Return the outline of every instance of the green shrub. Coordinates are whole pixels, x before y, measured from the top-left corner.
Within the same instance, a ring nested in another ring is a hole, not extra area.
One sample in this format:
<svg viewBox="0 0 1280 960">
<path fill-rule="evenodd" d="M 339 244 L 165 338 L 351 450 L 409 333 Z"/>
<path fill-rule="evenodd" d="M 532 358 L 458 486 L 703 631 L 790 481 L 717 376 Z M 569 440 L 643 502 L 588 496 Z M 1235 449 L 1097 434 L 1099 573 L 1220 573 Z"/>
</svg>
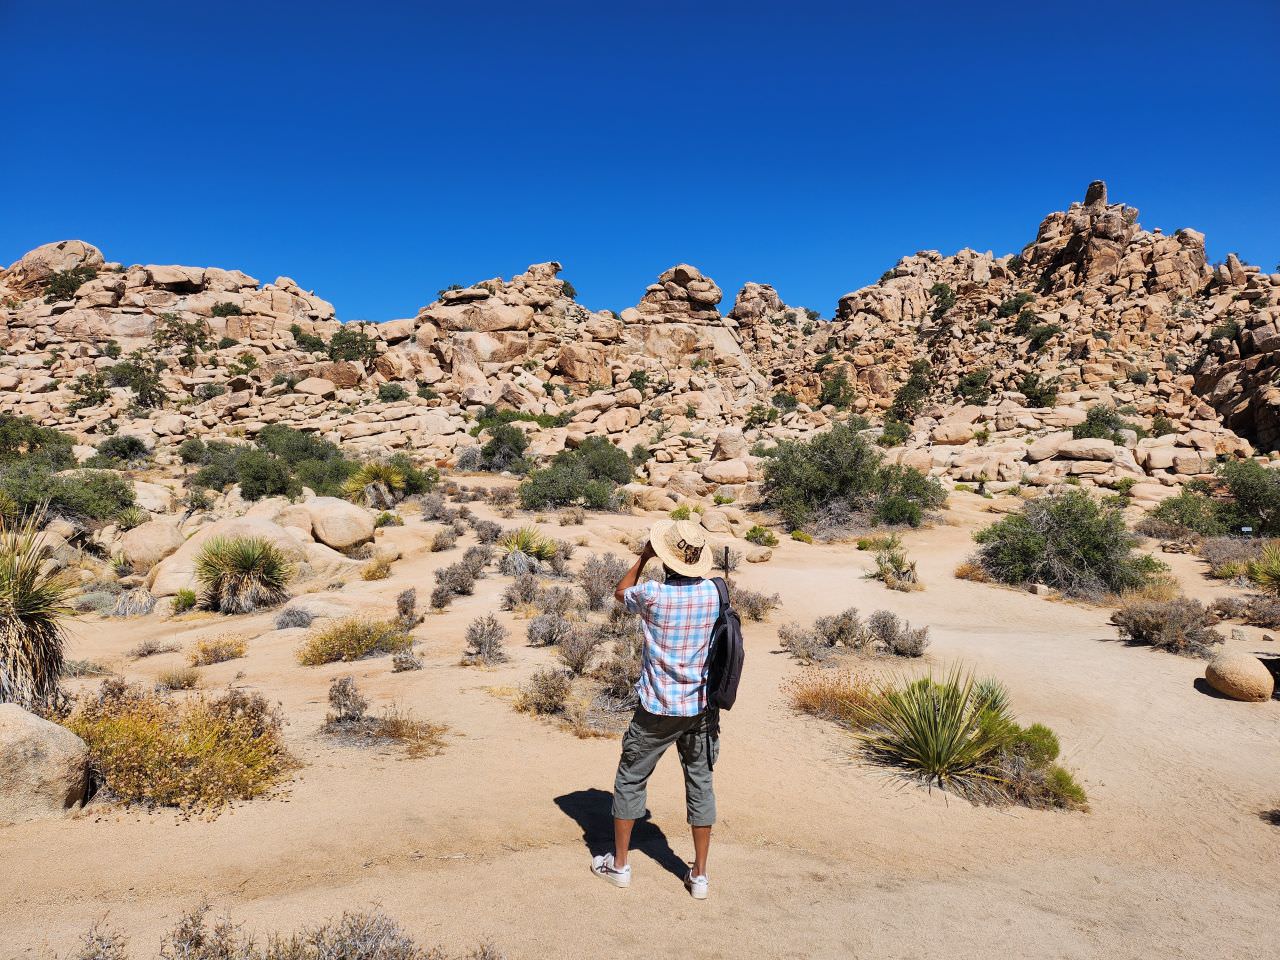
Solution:
<svg viewBox="0 0 1280 960">
<path fill-rule="evenodd" d="M 754 404 L 748 411 L 744 424 L 746 429 L 752 429 L 777 421 L 779 412 L 777 407 L 760 404 Z"/>
<path fill-rule="evenodd" d="M 766 504 L 779 511 L 789 529 L 799 529 L 815 519 L 823 523 L 899 522 L 888 518 L 908 514 L 913 503 L 920 513 L 901 522 L 918 523 L 924 511 L 942 506 L 946 496 L 940 484 L 913 469 L 885 465 L 879 452 L 858 433 L 864 422 L 854 420 L 838 424 L 811 439 L 782 441 L 765 464 L 764 496 Z"/>
<path fill-rule="evenodd" d="M 75 459 L 72 452 L 73 438 L 55 429 L 40 426 L 29 418 L 0 413 L 0 464 L 6 464 L 20 459 L 35 458 L 43 460 L 51 471 L 63 470 L 74 465 Z"/>
<path fill-rule="evenodd" d="M 798 401 L 792 393 L 783 390 L 779 390 L 773 394 L 771 401 L 771 405 L 779 411 L 788 412 L 794 410 L 798 405 Z"/>
<path fill-rule="evenodd" d="M 508 423 L 498 423 L 489 428 L 490 439 L 481 447 L 482 464 L 484 469 L 497 472 L 504 471 L 525 472 L 527 465 L 524 456 L 529 444 L 528 438 L 524 431 Z"/>
<path fill-rule="evenodd" d="M 1181 536 L 1192 533 L 1208 537 L 1220 536 L 1226 532 L 1227 527 L 1221 516 L 1220 505 L 1199 487 L 1187 484 L 1177 495 L 1163 500 L 1148 512 L 1147 517 L 1176 529 Z"/>
<path fill-rule="evenodd" d="M 1026 398 L 1028 406 L 1038 408 L 1052 407 L 1056 404 L 1058 393 L 1058 381 L 1053 378 L 1042 380 L 1038 373 L 1030 372 L 1023 376 L 1018 389 Z"/>
<path fill-rule="evenodd" d="M 911 364 L 907 381 L 902 384 L 896 392 L 889 411 L 889 418 L 909 423 L 919 415 L 929 394 L 932 375 L 931 365 L 925 360 L 917 360 Z"/>
<path fill-rule="evenodd" d="M 384 383 L 379 386 L 378 391 L 378 400 L 385 403 L 404 401 L 409 397 L 409 392 L 404 386 L 398 383 Z"/>
<path fill-rule="evenodd" d="M 67 270 L 54 272 L 47 280 L 45 286 L 45 303 L 50 304 L 63 300 L 72 299 L 82 285 L 97 276 L 97 271 L 93 268 L 85 266 L 78 266 Z"/>
<path fill-rule="evenodd" d="M 910 437 L 911 429 L 909 425 L 903 421 L 889 416 L 884 422 L 880 435 L 877 439 L 878 445 L 886 447 L 894 447 L 902 444 Z"/>
<path fill-rule="evenodd" d="M 185 320 L 175 313 L 161 313 L 158 318 L 153 340 L 157 347 L 164 348 L 175 347 L 179 349 L 179 362 L 184 369 L 191 370 L 197 365 L 199 351 L 208 350 L 212 341 L 208 326 L 203 319 Z"/>
<path fill-rule="evenodd" d="M 642 393 L 646 390 L 649 382 L 649 377 L 647 372 L 643 370 L 634 370 L 629 374 L 628 379 L 629 384 Z"/>
<path fill-rule="evenodd" d="M 219 350 L 228 349 L 239 345 L 240 341 L 234 338 L 228 336 L 224 336 L 219 339 L 217 346 Z"/>
<path fill-rule="evenodd" d="M 1073 437 L 1077 439 L 1090 438 L 1107 439 L 1119 444 L 1124 441 L 1119 431 L 1126 429 L 1133 430 L 1140 438 L 1147 432 L 1139 426 L 1124 420 L 1116 409 L 1099 404 L 1089 408 L 1084 422 L 1075 425 L 1072 429 Z"/>
<path fill-rule="evenodd" d="M 287 585 L 294 575 L 295 567 L 276 546 L 261 537 L 214 537 L 203 544 L 195 559 L 195 574 L 202 587 L 200 603 L 204 608 L 228 614 L 240 614 L 279 604 L 288 598 Z"/>
<path fill-rule="evenodd" d="M 111 399 L 110 386 L 110 381 L 107 375 L 99 371 L 92 371 L 77 377 L 72 383 L 70 388 L 75 398 L 70 404 L 68 409 L 72 412 L 105 404 Z"/>
<path fill-rule="evenodd" d="M 822 381 L 818 402 L 819 406 L 832 406 L 839 410 L 845 410 L 852 404 L 855 398 L 855 392 L 848 380 L 847 374 L 842 367 L 832 376 Z"/>
<path fill-rule="evenodd" d="M 980 368 L 963 374 L 960 378 L 957 387 L 957 395 L 966 403 L 980 406 L 984 405 L 990 400 L 991 394 L 990 384 L 991 380 L 991 370 L 987 368 Z"/>
<path fill-rule="evenodd" d="M 760 525 L 753 525 L 746 533 L 744 537 L 747 541 L 761 546 L 770 547 L 774 547 L 778 545 L 778 538 L 772 531 Z"/>
<path fill-rule="evenodd" d="M 1157 415 L 1152 421 L 1150 435 L 1154 437 L 1159 437 L 1178 432 L 1174 422 L 1163 415 Z"/>
<path fill-rule="evenodd" d="M 792 530 L 790 536 L 793 541 L 809 544 L 814 543 L 814 538 L 809 534 L 802 530 Z"/>
<path fill-rule="evenodd" d="M 106 369 L 105 374 L 107 381 L 111 386 L 128 388 L 133 394 L 134 405 L 140 408 L 149 409 L 162 407 L 167 400 L 168 396 L 161 383 L 159 372 L 162 366 L 154 356 L 142 350 L 135 350 L 123 360 Z"/>
<path fill-rule="evenodd" d="M 194 590 L 186 589 L 180 589 L 174 596 L 172 603 L 172 613 L 176 615 L 187 612 L 194 609 L 197 605 L 198 601 L 198 597 Z"/>
<path fill-rule="evenodd" d="M 103 522 L 114 520 L 136 504 L 133 486 L 127 479 L 109 470 L 81 470 L 58 474 L 53 473 L 61 454 L 54 452 L 50 454 L 38 454 L 7 463 L 0 462 L 0 498 L 7 497 L 14 510 L 26 514 L 44 508 L 49 515 L 70 519 Z"/>
<path fill-rule="evenodd" d="M 1095 597 L 1142 587 L 1164 566 L 1152 557 L 1133 554 L 1136 538 L 1127 530 L 1118 501 L 1098 503 L 1082 490 L 1071 490 L 1061 494 L 1043 497 L 1027 504 L 1019 514 L 1010 515 L 976 533 L 973 538 L 980 546 L 976 559 L 992 577 L 1005 583 L 1020 584 L 1040 581 L 1071 595 Z"/>
<path fill-rule="evenodd" d="M 519 487 L 519 496 L 526 510 L 580 503 L 591 509 L 615 509 L 617 504 L 616 489 L 618 485 L 629 482 L 632 476 L 632 466 L 626 454 L 604 437 L 589 437 L 575 450 L 566 450 L 557 455 L 546 468 L 533 471 Z"/>
<path fill-rule="evenodd" d="M 219 302 L 214 305 L 211 310 L 211 315 L 215 317 L 220 317 L 239 316 L 243 314 L 242 308 L 237 304 L 230 302 Z"/>
<path fill-rule="evenodd" d="M 333 336 L 328 346 L 329 358 L 335 361 L 360 361 L 371 363 L 379 356 L 378 342 L 366 332 L 367 322 L 358 321 L 353 323 L 343 324 Z"/>
<path fill-rule="evenodd" d="M 139 437 L 132 435 L 122 435 L 118 434 L 105 439 L 98 444 L 96 457 L 101 459 L 104 464 L 135 464 L 145 461 L 149 456 L 149 452 L 144 441 Z"/>
<path fill-rule="evenodd" d="M 1280 519 L 1280 471 L 1268 468 L 1253 460 L 1240 460 L 1223 463 L 1217 471 L 1231 499 L 1231 504 L 1223 510 L 1223 518 L 1230 526 L 1252 526 L 1254 534 L 1267 535 L 1275 533 Z"/>
<path fill-rule="evenodd" d="M 994 324 L 988 319 L 984 318 L 979 320 L 976 326 L 976 331 L 979 333 L 986 333 L 991 332 L 994 328 Z"/>
<path fill-rule="evenodd" d="M 931 312 L 932 320 L 939 321 L 955 305 L 957 297 L 949 284 L 938 282 L 932 285 L 928 292 L 934 300 L 934 305 Z"/>
<path fill-rule="evenodd" d="M 1226 339 L 1234 341 L 1238 339 L 1241 331 L 1240 325 L 1237 320 L 1231 319 L 1213 328 L 1210 334 L 1210 339 Z"/>
<path fill-rule="evenodd" d="M 997 316 L 1001 318 L 1007 318 L 1013 316 L 1021 311 L 1024 306 L 1034 301 L 1035 298 L 1033 294 L 1024 292 L 1007 299 L 1000 304 L 997 309 Z"/>
<path fill-rule="evenodd" d="M 329 344 L 320 336 L 304 332 L 297 323 L 290 326 L 290 332 L 299 348 L 310 353 L 329 354 Z"/>
<path fill-rule="evenodd" d="M 1029 349 L 1033 352 L 1039 352 L 1054 337 L 1063 332 L 1059 324 L 1038 324 L 1029 331 Z"/>
</svg>

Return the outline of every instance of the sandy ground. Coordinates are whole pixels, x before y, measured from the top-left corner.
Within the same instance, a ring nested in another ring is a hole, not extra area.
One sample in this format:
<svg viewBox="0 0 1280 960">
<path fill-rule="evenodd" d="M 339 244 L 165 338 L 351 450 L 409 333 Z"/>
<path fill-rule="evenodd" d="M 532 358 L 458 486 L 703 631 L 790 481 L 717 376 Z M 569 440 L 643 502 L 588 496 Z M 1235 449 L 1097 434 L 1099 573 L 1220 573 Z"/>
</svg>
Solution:
<svg viewBox="0 0 1280 960">
<path fill-rule="evenodd" d="M 903 595 L 860 577 L 870 559 L 850 547 L 782 543 L 769 564 L 743 566 L 740 581 L 784 597 L 769 623 L 747 625 L 748 662 L 739 704 L 727 717 L 716 778 L 721 817 L 712 843 L 712 899 L 692 902 L 678 880 L 689 846 L 678 759 L 666 757 L 650 785 L 651 821 L 637 827 L 633 886 L 624 892 L 595 880 L 587 870 L 589 851 L 604 849 L 617 740 L 576 738 L 552 723 L 516 713 L 496 689 L 513 687 L 553 654 L 523 646 L 524 624 L 510 616 L 512 663 L 490 670 L 458 666 L 466 622 L 495 606 L 504 579 L 495 576 L 417 629 L 427 669 L 392 675 L 387 657 L 312 669 L 295 664 L 299 631 L 270 633 L 270 617 L 78 623 L 70 652 L 146 680 L 182 661 L 179 653 L 133 662 L 124 653 L 143 637 L 172 638 L 186 646 L 198 635 L 231 631 L 253 636 L 247 658 L 202 669 L 209 689 L 233 680 L 282 701 L 291 747 L 306 764 L 281 796 L 238 806 L 210 820 L 91 806 L 73 819 L 0 828 L 0 957 L 65 955 L 92 921 L 105 917 L 132 940 L 135 957 L 152 956 L 162 934 L 202 896 L 252 930 L 291 929 L 357 907 L 379 904 L 424 941 L 461 949 L 489 937 L 512 957 L 866 958 L 1236 958 L 1273 950 L 1280 830 L 1261 815 L 1280 806 L 1280 701 L 1248 706 L 1218 698 L 1197 685 L 1204 663 L 1118 643 L 1106 611 L 954 579 L 950 570 L 971 548 L 970 531 L 991 518 L 976 497 L 959 497 L 944 525 L 906 535 L 927 590 Z M 956 661 L 1005 680 L 1020 718 L 1052 725 L 1093 803 L 1088 815 L 985 808 L 898 783 L 852 755 L 851 739 L 833 726 L 791 713 L 779 688 L 801 669 L 777 649 L 776 628 L 849 606 L 890 609 L 932 629 L 927 663 L 867 662 L 869 671 L 944 670 Z M 452 728 L 445 753 L 429 759 L 335 744 L 319 735 L 330 680 L 351 673 L 376 706 L 395 701 Z M 416 521 L 391 533 L 410 548 L 387 581 L 348 586 L 376 611 L 409 584 L 428 595 L 434 568 L 457 559 L 471 538 L 445 554 L 428 554 L 420 544 L 431 525 Z M 646 526 L 645 518 L 591 518 L 588 548 L 621 551 L 616 531 Z M 1172 557 L 1175 570 L 1196 596 L 1223 591 L 1203 578 L 1194 558 Z M 1231 643 L 1259 651 L 1280 647 L 1248 629 Z M 556 536 L 581 536 L 583 527 L 552 528 Z"/>
</svg>

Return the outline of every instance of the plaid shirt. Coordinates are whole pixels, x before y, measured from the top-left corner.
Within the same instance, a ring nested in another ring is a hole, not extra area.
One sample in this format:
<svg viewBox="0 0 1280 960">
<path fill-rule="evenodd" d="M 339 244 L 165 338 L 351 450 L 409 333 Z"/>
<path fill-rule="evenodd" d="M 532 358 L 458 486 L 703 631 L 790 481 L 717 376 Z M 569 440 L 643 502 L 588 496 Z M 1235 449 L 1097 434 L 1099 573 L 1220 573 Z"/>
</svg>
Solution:
<svg viewBox="0 0 1280 960">
<path fill-rule="evenodd" d="M 650 713 L 663 716 L 695 716 L 706 709 L 707 699 L 706 681 L 711 632 L 719 612 L 718 590 L 711 580 L 681 579 L 669 584 L 647 581 L 625 590 L 625 608 L 642 618 L 645 641 L 642 654 L 642 671 L 636 690 L 641 706 Z"/>
</svg>

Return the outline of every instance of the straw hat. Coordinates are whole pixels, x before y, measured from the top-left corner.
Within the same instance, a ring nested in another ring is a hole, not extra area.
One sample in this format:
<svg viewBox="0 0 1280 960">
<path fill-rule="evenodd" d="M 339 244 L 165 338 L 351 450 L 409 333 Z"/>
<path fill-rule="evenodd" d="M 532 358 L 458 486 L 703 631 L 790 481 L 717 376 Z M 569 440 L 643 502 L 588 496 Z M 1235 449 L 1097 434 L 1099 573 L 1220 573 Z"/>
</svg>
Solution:
<svg viewBox="0 0 1280 960">
<path fill-rule="evenodd" d="M 678 574 L 691 577 L 703 578 L 710 572 L 713 562 L 711 547 L 707 540 L 705 530 L 698 524 L 691 521 L 663 519 L 655 523 L 651 529 L 649 541 L 654 553 L 668 568 Z"/>
</svg>

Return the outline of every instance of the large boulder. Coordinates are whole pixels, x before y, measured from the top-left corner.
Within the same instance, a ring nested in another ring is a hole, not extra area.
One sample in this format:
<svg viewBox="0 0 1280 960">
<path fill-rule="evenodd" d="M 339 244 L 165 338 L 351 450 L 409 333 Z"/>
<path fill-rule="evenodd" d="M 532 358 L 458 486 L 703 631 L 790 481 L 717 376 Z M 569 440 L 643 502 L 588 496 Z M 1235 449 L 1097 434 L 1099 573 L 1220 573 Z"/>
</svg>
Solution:
<svg viewBox="0 0 1280 960">
<path fill-rule="evenodd" d="M 29 252 L 9 267 L 9 276 L 19 284 L 46 280 L 54 273 L 79 267 L 96 268 L 103 266 L 104 259 L 100 250 L 91 244 L 78 240 L 67 240 L 42 245 Z"/>
<path fill-rule="evenodd" d="M 80 738 L 65 728 L 34 715 L 14 704 L 0 704 L 0 825 L 61 816 L 68 810 L 87 801 L 90 783 L 88 748 Z"/>
<path fill-rule="evenodd" d="M 195 574 L 195 562 L 201 547 L 213 537 L 256 537 L 264 539 L 276 546 L 291 562 L 300 563 L 307 559 L 306 545 L 295 530 L 285 528 L 267 519 L 252 517 L 236 517 L 217 521 L 203 527 L 193 535 L 175 552 L 156 565 L 151 572 L 149 588 L 156 597 L 171 596 L 183 589 L 197 590 L 198 584 Z"/>
<path fill-rule="evenodd" d="M 1205 670 L 1205 679 L 1212 688 L 1231 699 L 1248 702 L 1269 701 L 1274 691 L 1274 678 L 1258 658 L 1245 653 L 1224 651 L 1213 657 Z"/>
<path fill-rule="evenodd" d="M 125 532 L 120 538 L 120 552 L 136 571 L 148 571 L 162 560 L 180 548 L 185 541 L 178 518 L 173 517 L 164 517 L 148 521 Z"/>
<path fill-rule="evenodd" d="M 335 549 L 342 550 L 372 539 L 374 532 L 374 518 L 370 512 L 350 502 L 334 497 L 316 497 L 304 503 L 311 517 L 313 536 L 322 543 Z"/>
<path fill-rule="evenodd" d="M 712 454 L 713 459 L 719 461 L 744 459 L 748 454 L 750 450 L 740 427 L 727 427 L 718 432 L 714 442 Z"/>
</svg>

